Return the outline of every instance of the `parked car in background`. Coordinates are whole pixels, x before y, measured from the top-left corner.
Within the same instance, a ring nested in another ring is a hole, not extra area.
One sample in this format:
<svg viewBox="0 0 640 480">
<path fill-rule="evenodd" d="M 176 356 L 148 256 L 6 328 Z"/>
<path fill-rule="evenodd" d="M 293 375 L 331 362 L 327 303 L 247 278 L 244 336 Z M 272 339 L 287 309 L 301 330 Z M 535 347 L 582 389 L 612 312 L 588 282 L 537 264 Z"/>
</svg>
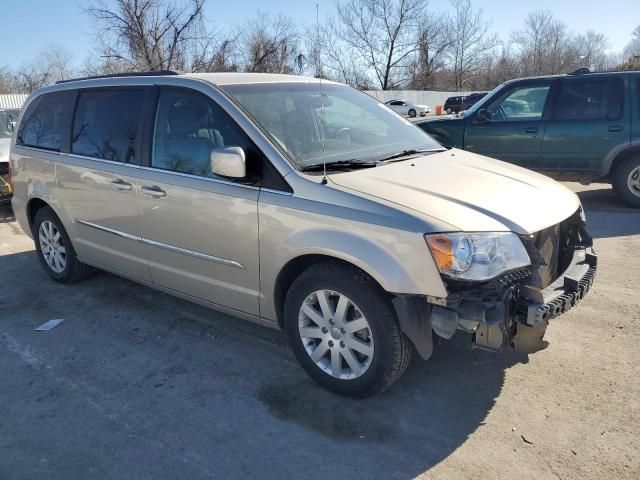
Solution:
<svg viewBox="0 0 640 480">
<path fill-rule="evenodd" d="M 424 116 L 431 112 L 430 106 L 422 105 L 415 105 L 403 100 L 392 100 L 385 102 L 386 107 L 387 106 L 397 113 L 406 116 L 413 118 L 417 116 Z"/>
<path fill-rule="evenodd" d="M 448 114 L 461 112 L 462 103 L 465 97 L 463 96 L 454 96 L 447 98 L 442 109 Z"/>
<path fill-rule="evenodd" d="M 526 351 L 540 342 L 549 320 L 576 304 L 591 286 L 597 266 L 578 196 L 542 175 L 463 151 L 449 152 L 426 133 L 380 105 L 377 100 L 345 85 L 300 76 L 237 73 L 163 74 L 73 80 L 33 92 L 27 100 L 11 152 L 14 214 L 22 229 L 33 238 L 40 263 L 50 278 L 66 284 L 89 276 L 92 267 L 104 269 L 167 292 L 260 324 L 284 330 L 299 364 L 319 383 L 338 393 L 360 397 L 375 394 L 393 384 L 406 370 L 414 348 L 425 360 L 433 354 L 434 336 L 444 341 L 455 336 L 462 343 L 497 352 L 512 347 Z"/>
<path fill-rule="evenodd" d="M 485 96 L 486 96 L 488 92 L 477 92 L 469 95 L 464 98 L 461 105 L 461 111 L 467 110 L 480 100 Z"/>
<path fill-rule="evenodd" d="M 544 173 L 554 178 L 588 183 L 596 181 L 610 182 L 618 195 L 630 205 L 640 208 L 640 72 L 615 72 L 611 73 L 585 73 L 511 80 L 499 86 L 458 118 L 435 118 L 418 125 L 442 144 L 493 157 Z"/>
<path fill-rule="evenodd" d="M 9 161 L 11 137 L 13 133 L 16 123 L 16 117 L 11 113 L 5 110 L 0 110 L 0 203 L 6 202 L 11 196 L 11 191 L 9 179 Z"/>
</svg>

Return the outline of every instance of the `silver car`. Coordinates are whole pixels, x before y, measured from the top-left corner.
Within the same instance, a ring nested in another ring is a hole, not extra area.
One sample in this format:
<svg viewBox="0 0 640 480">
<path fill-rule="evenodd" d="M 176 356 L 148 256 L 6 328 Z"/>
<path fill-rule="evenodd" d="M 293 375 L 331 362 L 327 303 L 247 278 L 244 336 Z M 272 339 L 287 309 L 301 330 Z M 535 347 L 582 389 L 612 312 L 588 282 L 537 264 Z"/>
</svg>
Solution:
<svg viewBox="0 0 640 480">
<path fill-rule="evenodd" d="M 436 342 L 451 340 L 494 352 L 511 347 L 530 352 L 540 346 L 548 321 L 574 305 L 590 289 L 597 263 L 577 196 L 548 178 L 508 164 L 463 151 L 445 149 L 417 127 L 367 95 L 341 84 L 294 76 L 232 73 L 184 74 L 165 72 L 69 81 L 35 91 L 27 100 L 11 143 L 13 207 L 22 229 L 34 238 L 37 254 L 46 273 L 57 282 L 70 283 L 87 277 L 94 268 L 106 270 L 203 305 L 286 332 L 295 356 L 312 378 L 337 393 L 359 397 L 376 394 L 394 383 L 407 368 L 413 351 L 428 360 Z"/>
</svg>

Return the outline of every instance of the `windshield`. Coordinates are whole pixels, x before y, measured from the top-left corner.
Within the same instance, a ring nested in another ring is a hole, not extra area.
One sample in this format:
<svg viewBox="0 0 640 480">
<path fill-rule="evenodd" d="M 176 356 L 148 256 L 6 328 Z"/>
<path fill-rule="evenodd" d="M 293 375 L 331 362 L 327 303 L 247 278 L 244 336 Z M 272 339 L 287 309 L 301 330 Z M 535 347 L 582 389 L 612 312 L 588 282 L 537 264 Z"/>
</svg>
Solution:
<svg viewBox="0 0 640 480">
<path fill-rule="evenodd" d="M 258 125 L 297 167 L 307 169 L 311 166 L 337 162 L 375 162 L 406 151 L 430 151 L 444 149 L 438 143 L 416 126 L 391 111 L 384 105 L 368 95 L 343 85 L 323 84 L 321 97 L 319 83 L 274 83 L 269 84 L 229 85 L 219 87 L 236 100 Z M 322 122 L 322 109 L 324 113 L 324 122 Z"/>
<path fill-rule="evenodd" d="M 0 111 L 0 138 L 11 138 L 13 130 L 13 126 L 15 125 L 15 120 L 13 116 L 9 113 L 5 111 Z"/>
</svg>

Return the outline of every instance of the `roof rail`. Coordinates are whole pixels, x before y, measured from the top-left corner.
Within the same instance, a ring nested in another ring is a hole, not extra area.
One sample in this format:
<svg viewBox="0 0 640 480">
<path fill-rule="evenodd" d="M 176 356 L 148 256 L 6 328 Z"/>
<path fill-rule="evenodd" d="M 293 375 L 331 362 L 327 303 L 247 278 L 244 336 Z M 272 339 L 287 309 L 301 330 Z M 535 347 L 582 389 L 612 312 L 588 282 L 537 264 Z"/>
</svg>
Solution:
<svg viewBox="0 0 640 480">
<path fill-rule="evenodd" d="M 102 75 L 82 77 L 75 78 L 57 81 L 56 84 L 60 84 L 65 83 L 83 80 L 89 80 L 107 78 L 129 77 L 146 76 L 156 76 L 179 75 L 185 73 L 177 70 L 160 70 L 158 71 L 134 72 L 128 72 Z"/>
<path fill-rule="evenodd" d="M 581 68 L 580 68 L 570 73 L 569 75 L 579 75 L 591 73 L 590 69 L 585 67 Z"/>
</svg>

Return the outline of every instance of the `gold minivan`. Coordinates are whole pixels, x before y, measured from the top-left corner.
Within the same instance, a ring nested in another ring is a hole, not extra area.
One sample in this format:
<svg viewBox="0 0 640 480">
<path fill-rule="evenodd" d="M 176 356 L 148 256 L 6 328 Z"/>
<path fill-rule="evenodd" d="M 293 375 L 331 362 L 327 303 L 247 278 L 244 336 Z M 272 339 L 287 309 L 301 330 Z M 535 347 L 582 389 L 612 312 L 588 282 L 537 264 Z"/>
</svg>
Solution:
<svg viewBox="0 0 640 480">
<path fill-rule="evenodd" d="M 426 360 L 431 354 L 436 340 L 462 339 L 471 346 L 496 352 L 508 347 L 531 351 L 541 339 L 549 320 L 573 306 L 591 286 L 597 262 L 578 197 L 562 185 L 524 169 L 467 152 L 442 147 L 426 133 L 369 96 L 344 85 L 317 79 L 280 75 L 231 73 L 185 74 L 160 72 L 79 79 L 36 90 L 27 100 L 11 143 L 10 162 L 14 212 L 24 232 L 33 237 L 40 262 L 50 277 L 66 284 L 85 278 L 96 267 L 245 319 L 285 331 L 299 363 L 320 384 L 343 395 L 368 396 L 384 390 L 403 374 L 415 349 Z"/>
</svg>

